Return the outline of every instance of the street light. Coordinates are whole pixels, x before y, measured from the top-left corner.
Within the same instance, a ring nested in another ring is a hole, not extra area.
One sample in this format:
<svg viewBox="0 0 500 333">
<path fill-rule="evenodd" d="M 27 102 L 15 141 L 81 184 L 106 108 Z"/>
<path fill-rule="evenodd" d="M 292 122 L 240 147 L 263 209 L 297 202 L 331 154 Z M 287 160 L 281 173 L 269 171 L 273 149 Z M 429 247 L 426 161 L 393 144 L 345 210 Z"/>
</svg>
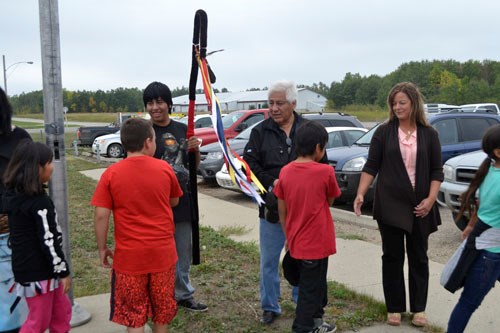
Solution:
<svg viewBox="0 0 500 333">
<path fill-rule="evenodd" d="M 29 64 L 33 64 L 33 61 L 23 61 L 14 63 L 6 67 L 5 55 L 3 55 L 3 67 L 4 85 L 4 89 L 6 96 L 7 94 L 7 70 L 13 66 L 16 65 L 24 63 Z"/>
</svg>

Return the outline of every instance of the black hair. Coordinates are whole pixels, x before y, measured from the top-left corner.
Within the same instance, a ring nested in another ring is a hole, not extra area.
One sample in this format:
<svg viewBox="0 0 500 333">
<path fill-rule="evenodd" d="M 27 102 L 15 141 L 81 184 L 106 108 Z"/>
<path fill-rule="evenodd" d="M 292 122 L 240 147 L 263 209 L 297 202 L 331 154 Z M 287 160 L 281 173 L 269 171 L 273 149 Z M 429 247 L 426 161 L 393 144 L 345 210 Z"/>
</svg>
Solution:
<svg viewBox="0 0 500 333">
<path fill-rule="evenodd" d="M 15 149 L 5 172 L 3 179 L 6 189 L 12 189 L 18 193 L 24 193 L 28 195 L 35 195 L 41 193 L 45 189 L 40 178 L 40 168 L 51 162 L 53 159 L 53 152 L 48 146 L 42 143 L 24 139 L 19 143 Z"/>
<path fill-rule="evenodd" d="M 328 134 L 325 128 L 319 123 L 315 121 L 308 121 L 300 126 L 297 130 L 295 137 L 296 142 L 295 145 L 295 149 L 298 156 L 309 156 L 314 154 L 317 144 L 319 144 L 320 148 L 323 149 L 328 141 Z"/>
<path fill-rule="evenodd" d="M 9 102 L 6 94 L 3 89 L 0 88 L 0 134 L 10 134 L 12 131 L 11 123 L 12 113 L 12 108 Z"/>
<path fill-rule="evenodd" d="M 172 95 L 171 91 L 168 86 L 160 82 L 155 81 L 149 84 L 145 89 L 143 93 L 143 103 L 146 108 L 147 103 L 160 98 L 167 103 L 169 108 L 168 112 L 170 115 L 173 103 L 172 100 Z"/>
<path fill-rule="evenodd" d="M 460 219 L 466 210 L 471 218 L 472 214 L 477 210 L 476 201 L 476 192 L 486 176 L 493 161 L 498 160 L 494 153 L 494 149 L 500 149 L 500 123 L 489 128 L 484 135 L 482 141 L 482 149 L 487 155 L 486 159 L 481 164 L 470 184 L 467 190 L 460 195 L 460 200 L 461 204 L 459 212 L 456 219 Z"/>
<path fill-rule="evenodd" d="M 120 138 L 125 151 L 128 152 L 136 152 L 141 151 L 147 138 L 152 139 L 154 134 L 151 122 L 142 118 L 128 118 L 122 125 L 120 131 Z"/>
</svg>

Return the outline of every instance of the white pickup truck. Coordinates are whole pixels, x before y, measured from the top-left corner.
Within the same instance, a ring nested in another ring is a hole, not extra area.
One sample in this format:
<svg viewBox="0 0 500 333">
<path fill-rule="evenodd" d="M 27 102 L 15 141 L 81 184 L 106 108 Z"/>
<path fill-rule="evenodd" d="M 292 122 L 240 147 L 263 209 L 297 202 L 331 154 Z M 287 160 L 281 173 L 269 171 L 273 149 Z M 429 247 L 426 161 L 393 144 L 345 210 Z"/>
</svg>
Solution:
<svg viewBox="0 0 500 333">
<path fill-rule="evenodd" d="M 446 161 L 443 167 L 444 175 L 444 180 L 440 187 L 437 200 L 441 206 L 445 206 L 451 209 L 453 219 L 460 230 L 464 229 L 468 222 L 468 217 L 463 217 L 458 220 L 456 219 L 460 206 L 459 196 L 467 189 L 469 185 L 480 165 L 487 156 L 482 150 L 477 151 L 457 156 Z"/>
</svg>

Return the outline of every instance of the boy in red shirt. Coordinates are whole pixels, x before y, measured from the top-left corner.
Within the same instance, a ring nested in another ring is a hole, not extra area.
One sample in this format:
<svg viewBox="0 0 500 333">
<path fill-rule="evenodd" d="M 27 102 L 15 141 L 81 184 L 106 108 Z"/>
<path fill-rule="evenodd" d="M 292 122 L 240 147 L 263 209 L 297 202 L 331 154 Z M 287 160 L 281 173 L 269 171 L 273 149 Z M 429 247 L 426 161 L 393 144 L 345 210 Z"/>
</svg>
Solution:
<svg viewBox="0 0 500 333">
<path fill-rule="evenodd" d="M 336 327 L 323 321 L 324 307 L 327 303 L 327 282 L 326 278 L 329 256 L 336 253 L 335 233 L 333 221 L 329 207 L 333 204 L 334 198 L 339 197 L 341 193 L 335 178 L 334 169 L 326 164 L 318 163 L 325 154 L 325 147 L 329 137 L 323 126 L 316 122 L 312 121 L 304 124 L 298 128 L 295 138 L 295 145 L 298 158 L 281 169 L 278 182 L 273 191 L 278 199 L 278 208 L 280 220 L 286 237 L 286 246 L 290 252 L 290 256 L 296 260 L 299 272 L 299 295 L 296 310 L 296 316 L 292 328 L 292 332 L 335 332 Z"/>
<path fill-rule="evenodd" d="M 94 224 L 101 265 L 106 268 L 112 268 L 111 287 L 111 307 L 110 320 L 127 327 L 128 333 L 143 332 L 148 317 L 152 317 L 154 333 L 167 332 L 167 324 L 176 316 L 177 306 L 174 296 L 174 281 L 177 256 L 174 238 L 174 228 L 172 208 L 176 205 L 183 194 L 173 170 L 167 162 L 152 157 L 156 149 L 155 136 L 151 122 L 140 118 L 130 118 L 125 121 L 121 128 L 121 140 L 128 157 L 107 168 L 101 177 L 90 204 L 95 205 Z M 113 213 L 115 246 L 114 254 L 107 246 L 106 242 L 111 211 Z M 109 262 L 108 257 L 113 259 L 112 266 Z"/>
</svg>

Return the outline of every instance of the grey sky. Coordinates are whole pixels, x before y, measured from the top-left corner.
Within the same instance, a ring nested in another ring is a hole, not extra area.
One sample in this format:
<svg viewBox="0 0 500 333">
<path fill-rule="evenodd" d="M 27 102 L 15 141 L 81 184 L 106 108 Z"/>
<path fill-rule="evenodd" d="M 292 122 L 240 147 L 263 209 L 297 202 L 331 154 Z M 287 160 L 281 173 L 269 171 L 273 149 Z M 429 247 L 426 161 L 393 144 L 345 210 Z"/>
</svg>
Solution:
<svg viewBox="0 0 500 333">
<path fill-rule="evenodd" d="M 208 13 L 208 50 L 226 49 L 207 58 L 217 77 L 216 88 L 227 88 L 232 91 L 264 87 L 279 79 L 290 79 L 299 84 L 340 81 L 348 71 L 352 73 L 386 75 L 405 62 L 438 59 L 469 60 L 498 60 L 500 52 L 498 16 L 500 12 L 500 2 L 493 0 L 423 0 L 419 1 L 327 0 L 298 1 L 294 0 L 177 0 L 59 0 L 62 72 L 63 87 L 70 90 L 108 90 L 120 87 L 137 87 L 142 89 L 150 82 L 156 80 L 164 82 L 172 88 L 188 85 L 190 65 L 192 31 L 195 11 L 201 8 Z M 8 95 L 42 89 L 38 0 L 0 0 L 0 53 L 6 56 L 7 66 L 19 61 L 34 61 L 33 65 L 22 64 L 8 69 Z"/>
</svg>

